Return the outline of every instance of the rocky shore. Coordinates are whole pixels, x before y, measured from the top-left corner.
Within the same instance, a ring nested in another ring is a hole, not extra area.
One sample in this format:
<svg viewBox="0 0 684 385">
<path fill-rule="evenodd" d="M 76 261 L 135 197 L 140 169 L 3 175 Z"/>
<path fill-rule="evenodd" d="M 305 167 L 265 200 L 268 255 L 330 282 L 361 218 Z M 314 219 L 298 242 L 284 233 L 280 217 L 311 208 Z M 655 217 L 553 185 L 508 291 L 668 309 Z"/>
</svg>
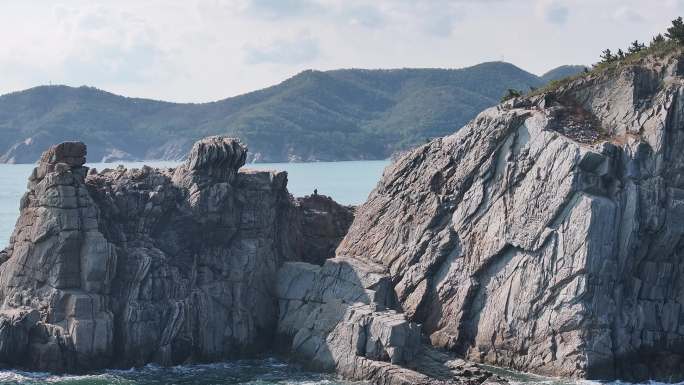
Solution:
<svg viewBox="0 0 684 385">
<path fill-rule="evenodd" d="M 366 203 L 355 210 L 318 195 L 295 199 L 288 193 L 286 173 L 242 170 L 248 151 L 235 138 L 211 137 L 196 142 L 187 161 L 175 169 L 108 169 L 98 172 L 85 167 L 86 146 L 80 142 L 63 143 L 47 149 L 31 176 L 11 243 L 0 255 L 0 364 L 34 370 L 76 371 L 157 363 L 167 365 L 242 357 L 276 348 L 321 370 L 334 371 L 346 378 L 382 384 L 477 384 L 506 382 L 474 363 L 485 363 L 547 375 L 577 378 L 674 381 L 684 379 L 684 262 L 684 58 L 675 54 L 587 76 L 548 92 L 512 100 L 485 111 L 454 135 L 436 139 L 400 157 L 388 169 Z"/>
</svg>

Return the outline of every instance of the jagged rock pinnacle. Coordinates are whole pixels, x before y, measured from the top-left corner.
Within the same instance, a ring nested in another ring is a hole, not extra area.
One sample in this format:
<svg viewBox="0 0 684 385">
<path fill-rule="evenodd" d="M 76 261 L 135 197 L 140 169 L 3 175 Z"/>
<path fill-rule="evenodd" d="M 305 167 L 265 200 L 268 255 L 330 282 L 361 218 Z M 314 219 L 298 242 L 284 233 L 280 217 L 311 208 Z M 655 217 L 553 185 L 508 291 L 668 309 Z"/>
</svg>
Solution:
<svg viewBox="0 0 684 385">
<path fill-rule="evenodd" d="M 195 143 L 185 163 L 187 169 L 196 171 L 214 177 L 226 177 L 235 174 L 239 168 L 243 166 L 245 162 L 247 154 L 247 149 L 238 139 L 219 136 L 212 136 L 200 140 Z"/>
</svg>

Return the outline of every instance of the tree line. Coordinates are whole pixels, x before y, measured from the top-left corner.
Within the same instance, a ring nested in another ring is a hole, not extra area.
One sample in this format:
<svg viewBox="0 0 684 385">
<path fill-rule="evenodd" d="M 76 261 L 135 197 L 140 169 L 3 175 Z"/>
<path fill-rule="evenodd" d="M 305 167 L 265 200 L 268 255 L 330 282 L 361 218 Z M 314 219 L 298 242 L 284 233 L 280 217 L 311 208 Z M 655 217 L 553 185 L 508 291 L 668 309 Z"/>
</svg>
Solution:
<svg viewBox="0 0 684 385">
<path fill-rule="evenodd" d="M 671 26 L 667 28 L 665 34 L 660 33 L 652 38 L 648 46 L 644 43 L 637 40 L 633 41 L 625 50 L 621 48 L 614 52 L 608 48 L 602 51 L 600 57 L 600 61 L 593 65 L 594 69 L 608 64 L 617 63 L 628 57 L 636 55 L 649 49 L 656 49 L 665 45 L 669 42 L 672 42 L 679 46 L 684 46 L 684 21 L 681 16 L 671 21 Z M 511 99 L 521 96 L 525 93 L 521 90 L 509 89 L 501 100 L 502 102 Z M 589 72 L 589 68 L 585 68 L 585 72 Z"/>
</svg>

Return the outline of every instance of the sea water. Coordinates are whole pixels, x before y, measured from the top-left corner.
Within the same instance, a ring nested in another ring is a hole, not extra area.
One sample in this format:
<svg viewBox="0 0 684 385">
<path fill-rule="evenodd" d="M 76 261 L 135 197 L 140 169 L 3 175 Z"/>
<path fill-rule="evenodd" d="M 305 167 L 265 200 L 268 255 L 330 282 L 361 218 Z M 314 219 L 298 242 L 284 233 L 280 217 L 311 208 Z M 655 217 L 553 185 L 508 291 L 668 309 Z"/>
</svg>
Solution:
<svg viewBox="0 0 684 385">
<path fill-rule="evenodd" d="M 264 359 L 242 360 L 211 364 L 176 366 L 163 368 L 155 365 L 148 365 L 144 367 L 125 370 L 109 370 L 83 375 L 59 375 L 36 372 L 25 372 L 12 370 L 0 371 L 0 384 L 34 385 L 43 384 L 84 385 L 107 385 L 111 384 L 132 385 L 163 385 L 167 384 L 188 385 L 249 385 L 348 385 L 353 383 L 339 380 L 334 375 L 311 372 L 304 370 L 296 364 L 288 363 L 275 358 L 262 358 Z"/>
</svg>

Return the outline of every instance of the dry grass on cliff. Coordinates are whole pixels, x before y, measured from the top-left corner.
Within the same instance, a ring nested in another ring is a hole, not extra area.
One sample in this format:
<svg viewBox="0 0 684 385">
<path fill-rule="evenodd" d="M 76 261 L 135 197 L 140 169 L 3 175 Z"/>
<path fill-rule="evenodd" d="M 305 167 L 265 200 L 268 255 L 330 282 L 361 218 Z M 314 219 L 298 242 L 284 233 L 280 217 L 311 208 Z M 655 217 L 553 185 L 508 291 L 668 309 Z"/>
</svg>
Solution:
<svg viewBox="0 0 684 385">
<path fill-rule="evenodd" d="M 581 73 L 561 79 L 552 81 L 548 84 L 528 94 L 528 96 L 535 96 L 555 91 L 579 79 L 594 77 L 614 73 L 624 68 L 635 65 L 639 65 L 650 59 L 661 61 L 666 58 L 682 54 L 683 47 L 676 42 L 671 40 L 667 40 L 659 43 L 652 44 L 647 48 L 635 53 L 628 54 L 622 59 L 611 62 L 596 63 L 589 71 Z"/>
</svg>

